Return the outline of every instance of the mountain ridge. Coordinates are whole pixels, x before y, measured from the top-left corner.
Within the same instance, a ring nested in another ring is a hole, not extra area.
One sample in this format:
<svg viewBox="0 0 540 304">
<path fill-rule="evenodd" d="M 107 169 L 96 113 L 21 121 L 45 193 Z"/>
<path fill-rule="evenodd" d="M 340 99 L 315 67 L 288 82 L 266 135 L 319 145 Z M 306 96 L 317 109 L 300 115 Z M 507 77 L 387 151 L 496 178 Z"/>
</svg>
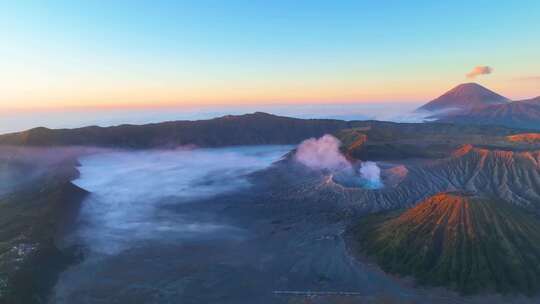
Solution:
<svg viewBox="0 0 540 304">
<path fill-rule="evenodd" d="M 236 145 L 295 144 L 306 138 L 315 137 L 353 126 L 355 122 L 327 119 L 300 119 L 274 115 L 262 112 L 256 112 L 251 114 L 237 115 L 228 115 L 212 119 L 191 121 L 187 120 L 171 121 L 138 125 L 132 125 L 126 124 L 108 127 L 91 126 L 72 129 L 50 129 L 42 127 L 35 128 L 21 132 L 0 135 L 0 145 L 27 146 L 89 146 L 142 149 L 149 148 L 167 148 L 185 145 L 193 145 L 203 147 L 214 147 Z"/>
<path fill-rule="evenodd" d="M 430 118 L 438 122 L 465 124 L 496 125 L 518 128 L 540 130 L 540 96 L 534 98 L 523 100 L 513 101 L 486 88 L 476 83 L 465 83 L 457 86 L 435 99 L 425 104 L 417 109 L 418 112 L 426 112 L 431 113 Z"/>
<path fill-rule="evenodd" d="M 540 129 L 540 97 L 512 102 L 505 104 L 491 105 L 481 109 L 472 109 L 468 111 L 446 115 L 440 118 L 439 121 L 443 122 L 467 124 L 489 124 L 523 128 Z"/>
</svg>

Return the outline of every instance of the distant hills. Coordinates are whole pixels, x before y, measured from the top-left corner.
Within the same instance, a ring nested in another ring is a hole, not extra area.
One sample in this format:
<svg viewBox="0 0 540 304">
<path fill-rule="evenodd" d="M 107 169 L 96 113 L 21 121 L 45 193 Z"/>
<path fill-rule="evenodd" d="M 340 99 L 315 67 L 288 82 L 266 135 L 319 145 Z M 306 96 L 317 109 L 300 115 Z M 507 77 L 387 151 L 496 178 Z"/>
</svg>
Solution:
<svg viewBox="0 0 540 304">
<path fill-rule="evenodd" d="M 501 125 L 513 127 L 535 129 L 540 129 L 540 97 L 532 99 L 512 102 L 505 104 L 493 105 L 478 109 L 474 109 L 461 113 L 456 113 L 441 117 L 440 121 L 445 122 L 475 124 L 486 124 Z"/>
<path fill-rule="evenodd" d="M 466 83 L 457 86 L 439 97 L 420 107 L 417 111 L 432 112 L 432 117 L 441 122 L 468 124 L 500 125 L 518 128 L 540 129 L 540 97 L 527 100 L 517 101 L 511 101 L 507 98 L 496 93 L 476 83 Z"/>
<path fill-rule="evenodd" d="M 518 292 L 529 294 L 537 292 L 540 287 L 540 222 L 532 215 L 501 200 L 481 197 L 466 193 L 440 193 L 428 198 L 407 211 L 372 215 L 361 219 L 359 225 L 354 228 L 356 239 L 364 253 L 375 258 L 380 266 L 387 272 L 405 275 L 413 275 L 421 285 L 446 286 L 466 294 L 484 290 L 503 292 Z"/>
<path fill-rule="evenodd" d="M 0 145 L 31 146 L 90 146 L 140 149 L 161 147 L 173 147 L 185 145 L 194 145 L 202 147 L 213 147 L 239 145 L 295 144 L 309 137 L 316 137 L 342 129 L 354 126 L 354 122 L 324 119 L 300 119 L 278 116 L 260 112 L 250 114 L 234 116 L 230 115 L 208 120 L 188 121 L 175 121 L 142 125 L 124 125 L 109 127 L 92 126 L 72 129 L 50 129 L 41 127 L 32 129 L 22 132 L 0 135 Z"/>
</svg>

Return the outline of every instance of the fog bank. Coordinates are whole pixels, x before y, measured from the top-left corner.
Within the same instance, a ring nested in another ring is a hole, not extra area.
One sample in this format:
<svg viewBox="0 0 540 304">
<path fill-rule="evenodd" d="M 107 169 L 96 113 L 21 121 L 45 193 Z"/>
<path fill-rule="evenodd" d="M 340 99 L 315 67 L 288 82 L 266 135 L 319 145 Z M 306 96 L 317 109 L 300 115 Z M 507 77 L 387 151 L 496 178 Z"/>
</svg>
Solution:
<svg viewBox="0 0 540 304">
<path fill-rule="evenodd" d="M 155 240 L 165 241 L 216 233 L 234 234 L 233 228 L 202 219 L 198 220 L 187 218 L 165 207 L 206 198 L 236 190 L 250 187 L 245 175 L 266 167 L 290 150 L 290 146 L 260 146 L 256 147 L 241 147 L 214 149 L 202 149 L 161 151 L 117 152 L 98 154 L 80 159 L 82 165 L 79 169 L 82 175 L 73 183 L 91 192 L 81 211 L 80 218 L 81 225 L 73 238 L 83 244 L 93 252 L 104 254 L 115 254 L 142 241 Z"/>
</svg>

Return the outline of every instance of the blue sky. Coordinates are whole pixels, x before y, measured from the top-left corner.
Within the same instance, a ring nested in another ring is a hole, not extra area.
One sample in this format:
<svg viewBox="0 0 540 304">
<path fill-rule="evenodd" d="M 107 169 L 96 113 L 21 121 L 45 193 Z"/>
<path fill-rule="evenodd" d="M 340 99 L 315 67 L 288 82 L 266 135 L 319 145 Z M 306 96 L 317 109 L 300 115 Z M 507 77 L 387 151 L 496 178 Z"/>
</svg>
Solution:
<svg viewBox="0 0 540 304">
<path fill-rule="evenodd" d="M 429 99 L 457 84 L 466 81 L 464 75 L 477 65 L 490 65 L 494 72 L 475 80 L 512 98 L 522 98 L 539 95 L 540 55 L 540 1 L 311 1 L 4 1 L 0 6 L 0 68 L 0 78 L 8 80 L 1 84 L 0 108 L 146 106 L 150 105 L 237 104 L 415 101 Z"/>
</svg>

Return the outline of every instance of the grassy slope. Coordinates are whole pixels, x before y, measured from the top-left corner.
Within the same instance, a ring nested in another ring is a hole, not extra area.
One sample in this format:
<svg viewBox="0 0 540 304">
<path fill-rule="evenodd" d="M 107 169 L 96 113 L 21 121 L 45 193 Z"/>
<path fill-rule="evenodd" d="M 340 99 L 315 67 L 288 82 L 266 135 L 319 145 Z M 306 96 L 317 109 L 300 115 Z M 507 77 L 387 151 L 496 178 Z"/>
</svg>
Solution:
<svg viewBox="0 0 540 304">
<path fill-rule="evenodd" d="M 540 222 L 531 215 L 515 207 L 501 201 L 457 196 L 436 196 L 403 213 L 390 213 L 373 215 L 365 218 L 354 228 L 354 232 L 365 254 L 375 257 L 379 265 L 387 272 L 414 276 L 421 285 L 446 286 L 466 294 L 473 293 L 483 290 L 493 290 L 504 293 L 515 292 L 530 294 L 537 292 L 540 287 Z"/>
</svg>

